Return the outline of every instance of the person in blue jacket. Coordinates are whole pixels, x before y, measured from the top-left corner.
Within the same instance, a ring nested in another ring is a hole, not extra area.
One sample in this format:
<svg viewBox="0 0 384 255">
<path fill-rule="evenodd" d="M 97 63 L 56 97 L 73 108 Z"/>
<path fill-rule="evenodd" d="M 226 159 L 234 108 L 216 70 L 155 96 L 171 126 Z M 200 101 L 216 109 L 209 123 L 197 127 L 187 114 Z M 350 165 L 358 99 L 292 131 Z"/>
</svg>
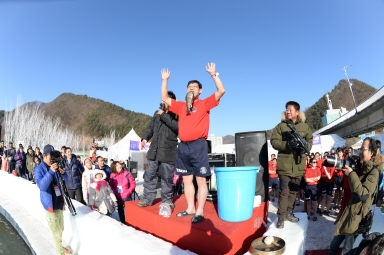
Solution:
<svg viewBox="0 0 384 255">
<path fill-rule="evenodd" d="M 72 152 L 71 148 L 67 147 L 65 149 L 65 154 L 62 163 L 65 169 L 65 173 L 64 177 L 68 191 L 69 197 L 78 201 L 79 202 L 84 203 L 83 201 L 82 188 L 82 174 L 84 170 L 83 166 L 81 164 L 77 159 L 75 155 L 72 154 Z"/>
<path fill-rule="evenodd" d="M 64 199 L 60 185 L 58 176 L 59 164 L 55 163 L 51 164 L 51 157 L 50 153 L 54 151 L 54 147 L 48 144 L 44 147 L 43 152 L 43 160 L 40 165 L 35 168 L 35 178 L 37 185 L 40 190 L 40 199 L 43 206 L 46 211 L 47 218 L 49 227 L 50 228 L 54 238 L 56 247 L 58 254 L 71 253 L 67 249 L 62 246 L 62 235 L 64 228 L 63 210 L 64 208 Z"/>
</svg>

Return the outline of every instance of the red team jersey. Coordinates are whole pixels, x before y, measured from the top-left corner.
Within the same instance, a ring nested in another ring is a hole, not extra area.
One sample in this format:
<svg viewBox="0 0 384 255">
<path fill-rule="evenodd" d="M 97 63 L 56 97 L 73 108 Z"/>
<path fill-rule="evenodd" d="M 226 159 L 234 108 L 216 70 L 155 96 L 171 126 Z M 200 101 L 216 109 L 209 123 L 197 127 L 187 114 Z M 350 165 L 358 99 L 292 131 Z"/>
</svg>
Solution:
<svg viewBox="0 0 384 255">
<path fill-rule="evenodd" d="M 326 159 L 318 159 L 317 162 L 317 167 L 321 169 L 323 164 L 325 160 Z"/>
<path fill-rule="evenodd" d="M 326 167 L 327 172 L 330 174 L 331 178 L 332 179 L 328 179 L 326 176 L 321 178 L 324 182 L 330 183 L 334 181 L 335 177 L 335 167 Z M 323 166 L 321 169 L 322 175 L 325 175 L 324 168 Z"/>
<path fill-rule="evenodd" d="M 186 142 L 192 141 L 196 140 L 200 138 L 207 138 L 209 129 L 209 116 L 210 110 L 218 105 L 220 101 L 216 101 L 215 94 L 212 94 L 211 96 L 203 100 L 198 99 L 193 102 L 192 108 L 192 112 L 189 114 L 187 114 L 186 102 L 177 101 L 173 99 L 169 110 L 173 112 L 179 116 L 179 137 L 181 141 Z"/>
<path fill-rule="evenodd" d="M 305 179 L 310 178 L 317 177 L 321 176 L 321 170 L 317 167 L 314 169 L 310 168 L 306 168 L 305 173 Z M 317 185 L 318 183 L 318 181 L 314 181 L 316 182 L 305 183 L 308 185 Z"/>
<path fill-rule="evenodd" d="M 270 161 L 268 162 L 269 168 L 269 170 L 273 170 L 276 171 L 276 166 L 277 165 L 273 166 L 272 161 Z M 269 178 L 274 178 L 278 177 L 278 176 L 277 172 L 276 174 L 269 174 Z"/>
</svg>

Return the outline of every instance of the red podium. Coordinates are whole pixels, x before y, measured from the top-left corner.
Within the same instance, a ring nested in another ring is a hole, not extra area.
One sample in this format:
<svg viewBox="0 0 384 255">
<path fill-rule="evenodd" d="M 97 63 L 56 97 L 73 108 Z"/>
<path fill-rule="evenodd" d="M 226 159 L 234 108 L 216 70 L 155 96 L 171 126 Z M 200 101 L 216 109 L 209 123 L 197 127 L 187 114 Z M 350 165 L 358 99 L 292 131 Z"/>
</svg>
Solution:
<svg viewBox="0 0 384 255">
<path fill-rule="evenodd" d="M 258 237 L 262 236 L 266 229 L 263 223 L 267 221 L 268 207 L 268 203 L 263 203 L 258 207 L 254 208 L 252 217 L 248 221 L 232 223 L 221 220 L 218 216 L 216 205 L 209 202 L 206 203 L 204 211 L 205 220 L 197 224 L 191 224 L 192 217 L 176 217 L 177 213 L 186 209 L 187 205 L 184 195 L 181 196 L 176 197 L 175 208 L 170 218 L 165 218 L 162 216 L 158 215 L 159 211 L 160 200 L 155 200 L 154 205 L 143 208 L 136 205 L 138 201 L 130 201 L 125 203 L 125 215 L 126 221 L 129 225 L 158 237 L 172 243 L 180 248 L 192 251 L 198 254 L 210 254 L 214 255 L 223 254 L 243 254 L 248 251 L 252 241 Z"/>
</svg>

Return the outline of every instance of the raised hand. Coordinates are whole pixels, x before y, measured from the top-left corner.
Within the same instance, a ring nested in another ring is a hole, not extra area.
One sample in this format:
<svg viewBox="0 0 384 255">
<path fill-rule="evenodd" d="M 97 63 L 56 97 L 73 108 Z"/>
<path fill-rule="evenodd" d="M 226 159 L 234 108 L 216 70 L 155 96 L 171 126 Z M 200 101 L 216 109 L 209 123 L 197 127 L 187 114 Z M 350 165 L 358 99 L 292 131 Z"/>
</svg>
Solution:
<svg viewBox="0 0 384 255">
<path fill-rule="evenodd" d="M 170 76 L 170 70 L 169 72 L 168 68 L 165 68 L 161 69 L 162 80 L 168 80 Z"/>
<path fill-rule="evenodd" d="M 215 63 L 211 62 L 213 63 L 208 63 L 208 64 L 205 69 L 206 69 L 207 72 L 212 76 L 216 75 L 216 72 Z"/>
</svg>

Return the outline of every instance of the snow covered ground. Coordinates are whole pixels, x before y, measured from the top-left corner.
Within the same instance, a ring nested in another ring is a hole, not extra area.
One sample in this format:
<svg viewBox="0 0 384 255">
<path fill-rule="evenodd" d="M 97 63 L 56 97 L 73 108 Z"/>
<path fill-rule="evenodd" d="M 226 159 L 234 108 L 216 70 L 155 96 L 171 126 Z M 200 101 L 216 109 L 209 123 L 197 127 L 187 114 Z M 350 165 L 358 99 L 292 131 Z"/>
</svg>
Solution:
<svg viewBox="0 0 384 255">
<path fill-rule="evenodd" d="M 307 233 L 305 245 L 306 250 L 324 250 L 329 248 L 329 245 L 333 237 L 333 232 L 335 228 L 334 223 L 336 219 L 337 214 L 332 214 L 329 216 L 318 216 L 318 221 L 309 220 L 308 223 Z M 278 206 L 277 201 L 273 202 L 270 202 L 269 205 L 268 221 L 271 222 L 277 218 L 277 210 Z M 302 200 L 299 206 L 295 206 L 294 212 L 304 212 L 304 204 Z"/>
<path fill-rule="evenodd" d="M 63 235 L 63 244 L 71 247 L 75 254 L 134 254 L 169 254 L 173 255 L 194 254 L 194 253 L 183 250 L 167 242 L 153 236 L 124 225 L 110 217 L 102 215 L 81 204 L 74 200 L 73 203 L 76 208 L 78 215 L 72 217 L 67 209 L 64 213 L 65 229 Z M 26 242 L 35 254 L 44 255 L 51 255 L 55 253 L 55 248 L 53 239 L 45 217 L 46 212 L 41 205 L 39 191 L 38 187 L 30 182 L 20 178 L 10 175 L 4 171 L 0 171 L 0 212 L 9 220 Z"/>
</svg>

